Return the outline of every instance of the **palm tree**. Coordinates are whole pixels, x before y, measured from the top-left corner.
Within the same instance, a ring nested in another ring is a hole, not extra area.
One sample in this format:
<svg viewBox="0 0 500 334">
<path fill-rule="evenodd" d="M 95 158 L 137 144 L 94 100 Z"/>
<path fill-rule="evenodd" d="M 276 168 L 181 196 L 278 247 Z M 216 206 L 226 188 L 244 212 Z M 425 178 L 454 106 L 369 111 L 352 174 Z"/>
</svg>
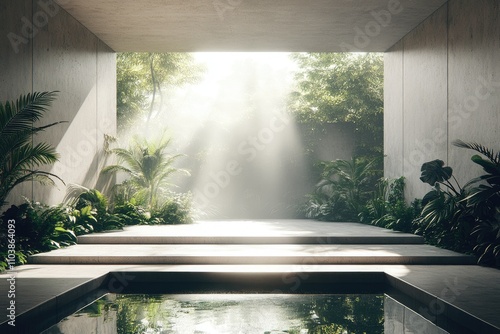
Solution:
<svg viewBox="0 0 500 334">
<path fill-rule="evenodd" d="M 63 181 L 54 174 L 36 169 L 39 166 L 52 164 L 59 160 L 54 147 L 46 143 L 32 144 L 33 135 L 62 122 L 57 122 L 42 126 L 34 126 L 35 122 L 39 121 L 56 96 L 56 92 L 36 92 L 34 93 L 20 96 L 15 103 L 8 101 L 0 105 L 0 206 L 6 204 L 5 199 L 13 188 L 19 184 L 28 181 L 34 181 L 44 184 L 54 185 L 53 177 Z"/>
<path fill-rule="evenodd" d="M 132 144 L 128 149 L 118 148 L 113 149 L 110 151 L 119 158 L 119 164 L 108 166 L 103 169 L 101 173 L 112 173 L 123 172 L 130 176 L 126 183 L 135 192 L 134 197 L 145 204 L 150 208 L 157 208 L 159 195 L 169 186 L 168 180 L 173 173 L 180 171 L 187 173 L 187 171 L 176 168 L 172 166 L 173 162 L 183 155 L 170 155 L 165 152 L 172 140 L 163 137 L 157 142 L 151 142 L 144 139 L 134 138 Z"/>
</svg>

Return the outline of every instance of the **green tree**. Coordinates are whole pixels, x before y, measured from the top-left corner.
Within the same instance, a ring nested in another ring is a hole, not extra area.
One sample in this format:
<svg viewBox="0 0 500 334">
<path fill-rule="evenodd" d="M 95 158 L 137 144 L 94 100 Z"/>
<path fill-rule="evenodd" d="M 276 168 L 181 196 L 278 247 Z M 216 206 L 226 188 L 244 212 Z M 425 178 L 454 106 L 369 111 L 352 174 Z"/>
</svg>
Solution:
<svg viewBox="0 0 500 334">
<path fill-rule="evenodd" d="M 14 187 L 23 182 L 34 181 L 44 184 L 54 184 L 52 177 L 59 179 L 56 175 L 37 169 L 37 167 L 54 163 L 59 159 L 54 147 L 46 143 L 33 144 L 33 135 L 62 122 L 57 122 L 41 126 L 33 126 L 36 122 L 40 120 L 55 97 L 56 92 L 36 92 L 34 93 L 20 96 L 16 102 L 6 102 L 0 105 L 0 206 L 5 205 L 5 199 Z"/>
<path fill-rule="evenodd" d="M 156 142 L 136 138 L 128 149 L 116 148 L 111 150 L 120 160 L 120 164 L 113 165 L 105 167 L 102 171 L 104 173 L 112 173 L 123 172 L 130 177 L 126 182 L 126 186 L 131 188 L 134 198 L 140 203 L 145 205 L 151 209 L 156 209 L 158 205 L 158 200 L 170 185 L 168 181 L 172 174 L 181 171 L 187 172 L 183 170 L 176 168 L 172 165 L 181 155 L 171 155 L 166 152 L 171 140 L 164 137 Z"/>
<path fill-rule="evenodd" d="M 291 111 L 300 123 L 305 124 L 312 132 L 321 130 L 322 124 L 331 123 L 352 123 L 355 127 L 357 134 L 359 154 L 381 154 L 383 150 L 383 55 L 370 53 L 364 54 L 342 53 L 296 53 L 291 56 L 298 65 L 299 69 L 296 75 L 297 89 L 292 93 L 289 106 Z"/>
<path fill-rule="evenodd" d="M 193 55 L 186 53 L 139 53 L 128 52 L 117 54 L 117 108 L 118 126 L 120 131 L 124 131 L 139 117 L 145 118 L 147 123 L 160 111 L 164 100 L 165 90 L 169 87 L 177 86 L 197 80 L 202 72 L 202 68 L 194 64 Z"/>
</svg>

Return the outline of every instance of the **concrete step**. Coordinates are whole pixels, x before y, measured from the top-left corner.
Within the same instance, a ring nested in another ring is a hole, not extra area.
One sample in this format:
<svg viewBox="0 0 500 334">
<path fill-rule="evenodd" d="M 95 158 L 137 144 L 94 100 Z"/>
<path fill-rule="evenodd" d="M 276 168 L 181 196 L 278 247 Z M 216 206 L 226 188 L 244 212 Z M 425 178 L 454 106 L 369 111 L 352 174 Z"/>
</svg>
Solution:
<svg viewBox="0 0 500 334">
<path fill-rule="evenodd" d="M 92 234 L 78 237 L 78 244 L 226 244 L 318 244 L 423 244 L 424 240 L 422 237 L 408 234 L 404 234 L 397 236 L 329 236 L 299 236 L 295 237 L 279 236 L 267 236 L 262 237 L 252 236 L 213 236 L 209 237 L 205 236 L 140 236 L 100 235 L 94 235 Z"/>
<path fill-rule="evenodd" d="M 198 264 L 292 264 L 300 265 L 323 264 L 414 264 L 448 264 L 459 265 L 474 264 L 476 260 L 472 257 L 427 245 L 303 245 L 299 244 L 289 245 L 168 245 L 163 244 L 157 245 L 139 245 L 121 244 L 109 245 L 76 245 L 46 253 L 38 254 L 30 257 L 29 262 L 35 264 Z"/>
<path fill-rule="evenodd" d="M 126 227 L 121 231 L 114 231 L 103 233 L 96 233 L 78 237 L 78 244 L 321 244 L 424 244 L 424 239 L 420 236 L 380 228 L 373 226 L 355 223 L 330 223 L 305 220 L 276 220 L 264 221 L 202 221 L 189 225 L 133 226 Z"/>
</svg>

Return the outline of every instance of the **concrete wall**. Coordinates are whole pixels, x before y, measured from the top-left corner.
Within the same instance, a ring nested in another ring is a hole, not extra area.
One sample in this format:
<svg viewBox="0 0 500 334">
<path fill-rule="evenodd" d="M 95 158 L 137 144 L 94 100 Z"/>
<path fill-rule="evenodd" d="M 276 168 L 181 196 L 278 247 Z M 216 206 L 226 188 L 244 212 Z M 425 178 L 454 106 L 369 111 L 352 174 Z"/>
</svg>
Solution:
<svg viewBox="0 0 500 334">
<path fill-rule="evenodd" d="M 105 162 L 103 151 L 104 134 L 116 135 L 116 66 L 115 53 L 91 32 L 51 0 L 1 0 L 0 5 L 0 101 L 16 99 L 19 95 L 37 91 L 59 91 L 57 99 L 41 122 L 43 124 L 65 120 L 66 124 L 58 125 L 35 137 L 35 142 L 43 141 L 55 146 L 60 156 L 60 162 L 46 169 L 62 178 L 67 184 L 74 183 L 89 187 L 104 186 L 104 181 L 98 180 L 99 172 Z M 10 196 L 9 203 L 20 203 L 23 196 L 51 204 L 61 202 L 66 192 L 66 187 L 59 181 L 57 189 L 35 184 L 27 184 L 16 189 Z"/>
<path fill-rule="evenodd" d="M 453 146 L 453 140 L 475 141 L 500 151 L 499 130 L 500 118 L 500 2 L 496 0 L 451 0 L 385 53 L 385 155 L 385 176 L 393 178 L 405 175 L 407 182 L 407 200 L 423 196 L 430 188 L 419 180 L 421 164 L 427 161 L 441 159 L 453 168 L 458 179 L 462 183 L 479 174 L 482 170 L 469 160 L 474 152 Z"/>
</svg>

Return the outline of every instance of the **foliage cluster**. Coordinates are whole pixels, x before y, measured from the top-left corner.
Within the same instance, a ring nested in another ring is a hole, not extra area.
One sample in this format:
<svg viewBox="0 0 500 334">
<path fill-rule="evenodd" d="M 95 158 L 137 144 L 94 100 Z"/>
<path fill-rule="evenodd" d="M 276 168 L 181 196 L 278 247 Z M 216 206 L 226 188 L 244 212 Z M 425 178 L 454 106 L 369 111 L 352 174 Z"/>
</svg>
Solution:
<svg viewBox="0 0 500 334">
<path fill-rule="evenodd" d="M 421 205 L 419 200 L 415 200 L 409 205 L 406 203 L 404 194 L 405 182 L 404 176 L 393 180 L 385 178 L 379 180 L 370 200 L 367 203 L 359 215 L 359 222 L 372 224 L 377 226 L 400 231 L 410 233 L 414 233 L 413 223 L 414 219 L 419 216 L 421 209 Z"/>
<path fill-rule="evenodd" d="M 444 165 L 444 161 L 436 160 L 425 163 L 422 167 L 422 173 L 421 180 L 434 188 L 424 196 L 422 202 L 423 208 L 420 217 L 414 222 L 418 227 L 416 232 L 425 236 L 432 242 L 443 247 L 463 252 L 476 252 L 480 264 L 500 267 L 500 152 L 495 153 L 490 149 L 480 144 L 457 141 L 453 144 L 459 147 L 473 150 L 479 153 L 484 157 L 476 154 L 471 157 L 472 161 L 483 168 L 484 174 L 467 182 L 462 188 L 454 178 L 452 168 Z"/>
<path fill-rule="evenodd" d="M 375 183 L 369 180 L 374 174 L 372 161 L 357 159 L 350 161 L 340 160 L 322 163 L 322 180 L 318 183 L 305 208 L 306 217 L 334 221 L 357 221 L 378 226 L 422 235 L 428 243 L 463 253 L 476 253 L 479 264 L 500 267 L 500 152 L 495 152 L 480 144 L 457 141 L 453 144 L 459 147 L 474 150 L 482 155 L 472 155 L 471 160 L 483 168 L 484 174 L 467 182 L 464 186 L 460 185 L 453 175 L 453 170 L 441 160 L 428 161 L 421 166 L 421 181 L 433 187 L 421 200 L 417 199 L 410 204 L 405 201 L 404 192 L 404 178 L 393 180 L 381 179 Z"/>
<path fill-rule="evenodd" d="M 357 221 L 360 213 L 363 209 L 364 204 L 370 199 L 375 185 L 381 174 L 381 171 L 375 169 L 379 159 L 373 159 L 354 157 L 350 161 L 346 160 L 324 161 L 320 163 L 321 173 L 321 181 L 316 185 L 314 193 L 308 196 L 308 201 L 304 209 L 306 217 L 323 220 L 336 221 Z"/>
<path fill-rule="evenodd" d="M 323 131 L 324 124 L 334 123 L 345 124 L 352 124 L 356 132 L 357 155 L 381 155 L 383 150 L 383 58 L 381 54 L 370 53 L 364 54 L 340 53 L 297 53 L 292 56 L 299 68 L 296 75 L 297 88 L 292 94 L 289 104 L 289 108 L 298 121 L 307 131 L 305 138 L 314 138 L 317 132 Z"/>
<path fill-rule="evenodd" d="M 125 201 L 133 200 L 137 203 L 146 207 L 151 210 L 156 210 L 160 204 L 169 198 L 171 193 L 169 189 L 172 185 L 168 182 L 172 174 L 181 172 L 190 175 L 187 171 L 173 167 L 174 162 L 184 155 L 178 154 L 169 154 L 168 150 L 171 140 L 163 137 L 158 140 L 151 140 L 141 139 L 137 137 L 133 139 L 129 148 L 117 148 L 111 149 L 111 153 L 117 156 L 119 163 L 103 168 L 102 173 L 108 173 L 115 174 L 120 172 L 127 175 L 128 179 L 117 187 L 119 198 Z"/>
<path fill-rule="evenodd" d="M 96 189 L 86 189 L 78 186 L 79 193 L 74 189 L 72 193 L 73 197 L 66 203 L 53 206 L 49 206 L 28 200 L 19 206 L 13 205 L 2 214 L 0 229 L 0 272 L 7 267 L 7 228 L 9 220 L 15 220 L 15 245 L 17 264 L 26 264 L 27 256 L 56 249 L 75 244 L 79 235 L 109 230 L 120 229 L 124 226 L 129 225 L 180 224 L 193 222 L 191 207 L 191 198 L 189 194 L 173 194 L 156 210 L 150 213 L 146 208 L 129 201 L 118 204 L 112 208 L 108 204 L 108 199 Z"/>
<path fill-rule="evenodd" d="M 5 237 L 1 240 L 6 240 L 8 221 L 15 221 L 15 241 L 16 251 L 23 256 L 17 256 L 18 264 L 24 264 L 28 255 L 44 252 L 70 245 L 76 244 L 78 235 L 120 228 L 124 225 L 121 217 L 110 212 L 107 206 L 107 199 L 98 191 L 94 189 L 88 189 L 79 194 L 72 202 L 53 206 L 49 206 L 36 202 L 32 202 L 26 199 L 25 203 L 18 205 L 13 205 L 2 214 L 1 219 L 0 234 Z M 6 258 L 7 254 L 1 253 L 2 259 Z M 2 249 L 8 249 L 2 243 Z"/>
</svg>

